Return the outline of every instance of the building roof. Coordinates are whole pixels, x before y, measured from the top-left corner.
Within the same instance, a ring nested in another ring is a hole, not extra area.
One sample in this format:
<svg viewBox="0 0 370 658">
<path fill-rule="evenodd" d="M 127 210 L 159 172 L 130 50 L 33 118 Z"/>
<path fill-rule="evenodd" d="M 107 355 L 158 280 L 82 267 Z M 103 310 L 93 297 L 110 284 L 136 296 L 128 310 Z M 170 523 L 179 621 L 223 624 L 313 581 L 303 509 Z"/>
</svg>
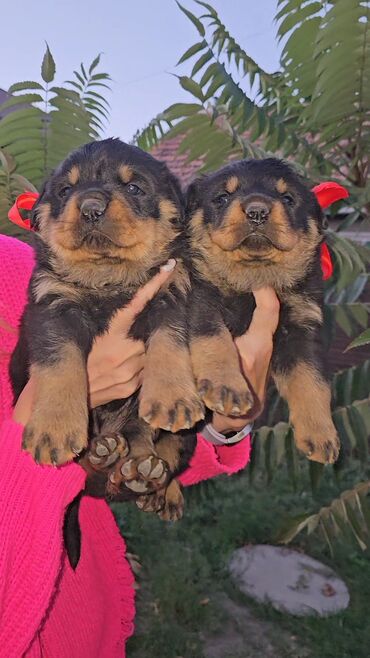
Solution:
<svg viewBox="0 0 370 658">
<path fill-rule="evenodd" d="M 0 88 L 0 106 L 8 99 L 9 95 L 6 91 Z M 5 110 L 0 112 L 0 119 L 4 117 L 10 110 Z"/>
<path fill-rule="evenodd" d="M 160 142 L 151 150 L 151 154 L 157 159 L 166 163 L 172 173 L 177 176 L 183 188 L 185 188 L 196 176 L 203 163 L 203 159 L 197 159 L 187 162 L 188 157 L 188 153 L 179 153 L 178 150 L 183 139 L 182 135 L 175 136 L 177 137 L 165 139 Z"/>
</svg>

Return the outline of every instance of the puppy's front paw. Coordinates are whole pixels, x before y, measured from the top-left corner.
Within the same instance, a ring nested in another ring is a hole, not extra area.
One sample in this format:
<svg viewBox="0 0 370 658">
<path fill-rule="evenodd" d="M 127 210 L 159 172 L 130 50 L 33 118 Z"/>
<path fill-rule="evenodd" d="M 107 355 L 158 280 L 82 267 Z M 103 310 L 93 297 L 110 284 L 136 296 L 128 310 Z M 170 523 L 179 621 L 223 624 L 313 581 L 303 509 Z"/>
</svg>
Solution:
<svg viewBox="0 0 370 658">
<path fill-rule="evenodd" d="M 160 428 L 175 433 L 181 429 L 189 429 L 195 425 L 198 421 L 204 418 L 204 407 L 202 402 L 196 393 L 186 396 L 185 391 L 178 391 L 169 389 L 162 397 L 158 391 L 155 397 L 149 397 L 144 394 L 140 401 L 139 414 L 152 428 L 156 429 Z"/>
<path fill-rule="evenodd" d="M 235 373 L 234 377 L 230 378 L 230 374 L 225 373 L 225 377 L 220 377 L 218 381 L 212 381 L 209 379 L 203 379 L 198 382 L 198 390 L 200 395 L 206 406 L 210 409 L 226 416 L 239 416 L 247 414 L 253 406 L 254 402 L 253 396 L 244 378 L 239 373 Z"/>
<path fill-rule="evenodd" d="M 87 453 L 87 459 L 95 470 L 103 470 L 113 465 L 119 458 L 128 456 L 129 450 L 129 444 L 123 435 L 119 433 L 111 433 L 109 435 L 94 437 L 90 443 L 88 452 Z"/>
<path fill-rule="evenodd" d="M 164 507 L 165 503 L 165 493 L 167 489 L 163 488 L 153 493 L 146 494 L 139 496 L 136 501 L 136 505 L 141 511 L 154 513 L 158 514 Z"/>
<path fill-rule="evenodd" d="M 118 495 L 124 486 L 135 494 L 146 494 L 158 490 L 164 486 L 168 478 L 168 467 L 165 461 L 161 459 L 154 454 L 143 454 L 139 457 L 127 459 L 120 459 L 113 468 L 108 479 L 107 488 L 107 496 L 113 496 Z"/>
<path fill-rule="evenodd" d="M 158 491 L 152 494 L 140 496 L 136 501 L 136 505 L 143 511 L 156 513 L 162 520 L 169 521 L 175 521 L 182 518 L 184 509 L 184 500 L 180 485 L 173 479 L 167 488 L 158 490 Z"/>
<path fill-rule="evenodd" d="M 324 464 L 334 464 L 338 458 L 340 449 L 340 442 L 334 425 L 330 418 L 323 419 L 321 423 L 311 421 L 307 418 L 300 420 L 296 418 L 293 423 L 295 440 L 297 448 L 305 454 L 308 459 Z"/>
<path fill-rule="evenodd" d="M 46 464 L 61 465 L 74 459 L 87 445 L 87 410 L 85 415 L 81 414 L 79 418 L 72 417 L 67 412 L 63 415 L 54 411 L 51 404 L 50 407 L 45 414 L 39 409 L 32 415 L 29 422 L 24 429 L 22 447 L 32 455 L 36 462 Z"/>
</svg>

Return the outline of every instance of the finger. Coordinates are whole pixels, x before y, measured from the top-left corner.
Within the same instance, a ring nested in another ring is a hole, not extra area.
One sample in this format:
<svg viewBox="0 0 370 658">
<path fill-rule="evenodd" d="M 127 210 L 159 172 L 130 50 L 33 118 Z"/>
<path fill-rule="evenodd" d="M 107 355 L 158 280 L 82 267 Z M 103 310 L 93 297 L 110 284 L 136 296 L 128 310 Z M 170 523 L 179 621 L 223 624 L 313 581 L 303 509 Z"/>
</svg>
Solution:
<svg viewBox="0 0 370 658">
<path fill-rule="evenodd" d="M 124 399 L 128 398 L 134 394 L 138 389 L 141 385 L 142 379 L 140 372 L 131 379 L 123 384 L 117 384 L 114 388 L 114 399 Z"/>
<path fill-rule="evenodd" d="M 112 327 L 119 327 L 122 332 L 122 329 L 129 329 L 137 315 L 142 311 L 150 300 L 153 299 L 160 289 L 168 280 L 171 276 L 176 265 L 176 259 L 170 259 L 150 281 L 140 288 L 131 301 L 126 307 L 118 312 L 113 319 L 112 323 Z"/>
<path fill-rule="evenodd" d="M 25 425 L 27 424 L 31 415 L 33 401 L 35 393 L 35 383 L 32 378 L 31 378 L 26 385 L 23 390 L 18 399 L 13 411 L 13 420 L 18 423 Z"/>
<path fill-rule="evenodd" d="M 262 409 L 266 391 L 266 387 L 270 369 L 270 362 L 272 354 L 272 339 L 269 343 L 265 341 L 258 342 L 258 336 L 246 334 L 243 342 L 237 344 L 240 357 L 240 363 L 243 374 L 248 382 L 255 399 L 255 403 L 252 409 L 253 417 L 259 414 Z"/>
<path fill-rule="evenodd" d="M 263 287 L 252 291 L 256 301 L 256 306 L 263 307 L 271 311 L 279 310 L 279 302 L 278 298 L 274 289 L 270 287 Z"/>
<path fill-rule="evenodd" d="M 263 406 L 273 347 L 273 333 L 276 328 L 278 318 L 278 314 L 272 321 L 269 315 L 266 318 L 266 308 L 256 307 L 253 316 L 252 321 L 246 333 L 235 340 L 235 344 L 239 353 L 242 371 L 256 397 L 256 402 L 260 403 L 254 408 L 254 416 L 259 414 Z"/>
<path fill-rule="evenodd" d="M 106 404 L 114 400 L 125 399 L 134 394 L 142 384 L 142 372 L 140 372 L 127 382 L 110 386 L 104 389 L 100 389 L 90 394 L 90 407 L 94 408 L 101 405 Z"/>
<path fill-rule="evenodd" d="M 98 337 L 95 341 L 91 352 L 88 357 L 87 366 L 89 379 L 93 380 L 97 380 L 102 376 L 110 376 L 111 372 L 125 363 L 129 358 L 140 357 L 145 354 L 145 347 L 144 342 L 127 338 L 123 339 L 120 332 L 119 342 L 116 334 L 110 329 L 108 333 Z"/>
<path fill-rule="evenodd" d="M 126 310 L 132 313 L 133 319 L 142 311 L 150 300 L 153 299 L 160 289 L 167 281 L 170 277 L 176 265 L 175 259 L 170 259 L 152 279 L 139 290 L 131 301 Z"/>
<path fill-rule="evenodd" d="M 123 385 L 129 382 L 134 377 L 138 375 L 144 367 L 145 359 L 145 353 L 143 353 L 138 356 L 136 355 L 124 360 L 122 364 L 109 369 L 107 367 L 100 375 L 93 377 L 89 377 L 90 392 L 92 395 L 101 390 L 107 389 L 119 385 Z"/>
<path fill-rule="evenodd" d="M 259 327 L 263 327 L 265 332 L 270 331 L 273 335 L 277 328 L 279 320 L 280 302 L 274 290 L 270 287 L 266 287 L 253 291 L 254 299 L 255 297 L 256 306 L 250 327 L 251 329 L 253 324 Z"/>
<path fill-rule="evenodd" d="M 145 353 L 143 353 L 139 356 L 135 355 L 127 359 L 111 373 L 115 384 L 124 384 L 129 382 L 135 377 L 143 370 L 145 361 Z"/>
</svg>

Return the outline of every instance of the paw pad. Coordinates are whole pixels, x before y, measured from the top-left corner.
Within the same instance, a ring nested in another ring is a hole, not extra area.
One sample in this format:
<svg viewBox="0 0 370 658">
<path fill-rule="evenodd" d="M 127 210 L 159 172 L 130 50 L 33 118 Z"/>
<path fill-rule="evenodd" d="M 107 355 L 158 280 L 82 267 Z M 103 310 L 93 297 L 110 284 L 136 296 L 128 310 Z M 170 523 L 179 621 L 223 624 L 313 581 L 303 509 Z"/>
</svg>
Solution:
<svg viewBox="0 0 370 658">
<path fill-rule="evenodd" d="M 91 465 L 96 468 L 106 468 L 112 465 L 121 457 L 127 456 L 129 452 L 129 445 L 125 438 L 121 434 L 118 433 L 107 436 L 101 436 L 94 438 L 91 443 L 89 452 L 87 456 Z"/>
<path fill-rule="evenodd" d="M 109 475 L 109 480 L 114 489 L 118 489 L 123 485 L 135 493 L 146 493 L 154 491 L 163 486 L 167 478 L 168 472 L 167 464 L 162 460 L 154 455 L 121 461 L 117 464 L 113 472 Z"/>
</svg>

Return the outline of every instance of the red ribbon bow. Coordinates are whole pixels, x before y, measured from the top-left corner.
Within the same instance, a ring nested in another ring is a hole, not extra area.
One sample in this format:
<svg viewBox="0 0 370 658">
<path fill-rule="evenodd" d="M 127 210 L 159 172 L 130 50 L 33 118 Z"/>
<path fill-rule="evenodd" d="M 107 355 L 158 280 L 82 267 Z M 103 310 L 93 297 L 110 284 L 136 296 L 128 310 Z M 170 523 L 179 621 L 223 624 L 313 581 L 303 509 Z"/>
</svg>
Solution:
<svg viewBox="0 0 370 658">
<path fill-rule="evenodd" d="M 30 218 L 30 212 L 38 199 L 39 195 L 34 192 L 25 191 L 17 197 L 8 214 L 9 220 L 19 226 L 28 230 L 32 230 Z M 350 195 L 345 188 L 337 183 L 328 181 L 315 186 L 312 190 L 316 196 L 321 208 L 326 208 L 338 200 L 346 198 Z M 331 256 L 328 248 L 326 244 L 322 242 L 321 249 L 321 266 L 324 281 L 330 278 L 333 272 L 333 266 Z"/>
<path fill-rule="evenodd" d="M 316 196 L 319 204 L 323 209 L 328 207 L 335 202 L 341 199 L 347 198 L 349 195 L 348 191 L 338 183 L 328 181 L 320 184 L 312 188 L 312 190 Z M 333 273 L 333 265 L 330 253 L 327 245 L 323 242 L 321 245 L 321 264 L 323 280 L 329 279 Z"/>
<path fill-rule="evenodd" d="M 17 197 L 13 205 L 10 209 L 8 213 L 8 217 L 10 221 L 19 226 L 28 230 L 32 230 L 30 216 L 30 212 L 35 204 L 39 196 L 39 193 L 26 191 Z"/>
</svg>

